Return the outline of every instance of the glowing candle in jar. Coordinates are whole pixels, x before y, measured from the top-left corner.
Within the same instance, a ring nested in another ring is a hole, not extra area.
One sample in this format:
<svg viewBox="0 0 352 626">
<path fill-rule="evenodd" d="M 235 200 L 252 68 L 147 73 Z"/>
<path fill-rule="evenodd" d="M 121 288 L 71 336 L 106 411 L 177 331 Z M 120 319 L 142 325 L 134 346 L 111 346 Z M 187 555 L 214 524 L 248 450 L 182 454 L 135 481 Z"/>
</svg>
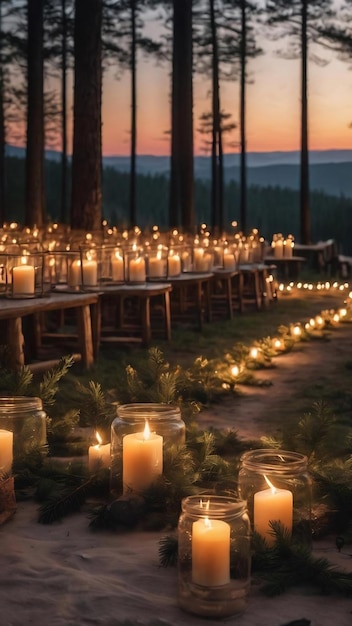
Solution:
<svg viewBox="0 0 352 626">
<path fill-rule="evenodd" d="M 69 268 L 68 277 L 68 285 L 71 287 L 76 287 L 81 285 L 82 284 L 81 275 L 81 261 L 79 260 L 73 260 Z"/>
<path fill-rule="evenodd" d="M 283 240 L 281 237 L 277 237 L 279 238 L 274 239 L 272 243 L 272 245 L 275 259 L 276 258 L 282 258 L 283 256 Z"/>
<path fill-rule="evenodd" d="M 9 474 L 11 471 L 13 459 L 13 432 L 6 430 L 0 430 L 0 472 L 3 474 Z"/>
<path fill-rule="evenodd" d="M 146 278 L 145 263 L 145 259 L 139 255 L 138 257 L 130 259 L 129 264 L 129 278 L 130 282 L 145 282 Z"/>
<path fill-rule="evenodd" d="M 228 270 L 232 270 L 235 269 L 235 258 L 233 254 L 227 249 L 224 250 L 223 265 L 224 269 Z"/>
<path fill-rule="evenodd" d="M 181 272 L 181 260 L 179 254 L 175 253 L 171 250 L 168 256 L 168 276 L 178 276 Z"/>
<path fill-rule="evenodd" d="M 118 250 L 116 250 L 113 254 L 111 259 L 112 273 L 112 280 L 115 281 L 119 282 L 123 282 L 124 278 L 124 265 L 123 258 Z"/>
<path fill-rule="evenodd" d="M 197 584 L 206 587 L 221 586 L 230 583 L 230 527 L 228 523 L 222 520 L 214 519 L 209 519 L 207 516 L 194 522 L 192 526 L 192 581 Z"/>
<path fill-rule="evenodd" d="M 83 268 L 83 284 L 87 286 L 95 286 L 97 283 L 97 261 L 90 259 L 83 259 L 82 270 Z"/>
<path fill-rule="evenodd" d="M 193 252 L 194 268 L 195 271 L 203 271 L 205 263 L 204 258 L 204 248 L 194 248 Z"/>
<path fill-rule="evenodd" d="M 275 488 L 265 475 L 264 477 L 270 488 L 255 493 L 254 498 L 254 530 L 264 538 L 269 546 L 274 544 L 275 538 L 272 533 L 272 529 L 269 523 L 271 521 L 280 522 L 290 534 L 292 532 L 293 518 L 293 495 L 291 491 L 284 489 L 279 489 Z"/>
<path fill-rule="evenodd" d="M 150 432 L 148 421 L 146 421 L 144 431 L 125 435 L 122 442 L 123 450 L 123 488 L 124 492 L 133 491 L 142 491 L 150 486 L 154 480 L 156 476 L 161 475 L 163 470 L 163 437 L 159 435 Z"/>
<path fill-rule="evenodd" d="M 13 283 L 13 295 L 26 294 L 33 295 L 35 290 L 35 270 L 32 265 L 28 265 L 26 257 L 22 257 L 21 261 L 21 265 L 13 267 L 13 275 L 12 279 Z"/>
<path fill-rule="evenodd" d="M 165 274 L 165 268 L 164 263 L 162 258 L 162 254 L 161 250 L 158 250 L 157 254 L 155 256 L 151 256 L 149 259 L 148 268 L 149 277 L 155 278 L 159 278 Z"/>
<path fill-rule="evenodd" d="M 102 468 L 109 468 L 111 460 L 111 447 L 110 443 L 102 445 L 102 439 L 98 432 L 96 432 L 96 437 L 98 442 L 99 443 L 93 446 L 89 446 L 88 453 L 88 457 L 89 471 L 92 473 Z"/>
</svg>

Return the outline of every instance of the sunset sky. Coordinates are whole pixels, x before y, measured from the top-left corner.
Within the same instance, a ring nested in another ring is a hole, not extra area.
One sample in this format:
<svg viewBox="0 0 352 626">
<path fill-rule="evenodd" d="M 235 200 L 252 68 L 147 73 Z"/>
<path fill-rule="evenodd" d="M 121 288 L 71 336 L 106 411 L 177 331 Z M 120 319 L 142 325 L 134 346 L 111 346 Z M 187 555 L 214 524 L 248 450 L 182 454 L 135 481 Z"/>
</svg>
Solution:
<svg viewBox="0 0 352 626">
<path fill-rule="evenodd" d="M 250 64 L 252 84 L 248 84 L 247 111 L 247 123 L 248 151 L 299 150 L 300 114 L 300 71 L 299 60 L 282 60 L 275 53 L 274 44 L 269 45 L 273 48 Z M 309 132 L 311 149 L 352 148 L 352 130 L 348 128 L 352 118 L 352 73 L 347 64 L 325 53 L 320 54 L 331 61 L 324 67 L 309 63 Z M 141 61 L 138 70 L 138 153 L 160 155 L 169 153 L 169 140 L 165 133 L 170 127 L 169 86 L 168 68 L 155 67 L 153 62 Z M 103 150 L 105 155 L 128 154 L 130 102 L 129 76 L 127 72 L 118 82 L 111 73 L 105 78 L 103 94 Z M 209 109 L 208 92 L 211 84 L 196 75 L 194 89 L 194 124 L 197 129 L 199 115 Z M 239 102 L 237 83 L 226 83 L 221 86 L 221 109 L 232 113 L 232 119 L 238 122 Z M 195 151 L 202 154 L 200 135 L 195 130 Z M 232 135 L 232 141 L 238 141 L 238 129 Z M 266 51 L 269 44 L 265 43 Z"/>
</svg>

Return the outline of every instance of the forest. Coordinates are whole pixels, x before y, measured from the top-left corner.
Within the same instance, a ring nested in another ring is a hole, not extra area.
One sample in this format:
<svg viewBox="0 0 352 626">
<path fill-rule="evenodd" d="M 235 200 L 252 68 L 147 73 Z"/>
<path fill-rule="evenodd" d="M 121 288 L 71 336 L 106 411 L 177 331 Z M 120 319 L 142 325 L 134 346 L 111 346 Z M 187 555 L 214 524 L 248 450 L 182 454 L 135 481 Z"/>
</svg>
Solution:
<svg viewBox="0 0 352 626">
<path fill-rule="evenodd" d="M 42 226 L 51 212 L 73 228 L 98 229 L 105 214 L 123 221 L 132 229 L 141 216 L 150 215 L 166 227 L 182 227 L 185 231 L 194 232 L 199 219 L 206 220 L 214 234 L 224 231 L 229 215 L 235 213 L 244 234 L 254 225 L 265 230 L 294 232 L 302 244 L 320 237 L 332 236 L 339 240 L 347 227 L 348 206 L 343 198 L 331 199 L 312 192 L 309 183 L 309 68 L 312 63 L 323 63 L 316 51 L 321 47 L 349 62 L 352 49 L 352 31 L 350 25 L 351 0 L 337 4 L 332 0 L 1 0 L 0 5 L 0 222 L 23 214 L 24 224 Z M 247 180 L 248 90 L 257 60 L 267 52 L 259 45 L 265 34 L 264 41 L 280 41 L 283 56 L 298 59 L 300 66 L 300 80 L 297 86 L 297 105 L 300 109 L 300 181 L 298 193 L 276 189 L 257 190 L 250 187 Z M 169 69 L 169 130 L 160 130 L 169 136 L 170 180 L 138 176 L 136 165 L 140 128 L 137 109 L 144 93 L 136 90 L 141 56 L 146 56 Z M 128 130 L 130 169 L 125 176 L 102 169 L 102 100 L 104 95 L 104 76 L 110 67 L 115 67 L 117 77 L 128 73 L 130 96 L 130 122 Z M 11 167 L 6 167 L 5 146 L 14 141 L 26 148 L 22 197 L 17 187 L 11 190 Z M 229 147 L 228 138 L 236 127 L 240 139 L 236 145 L 240 156 L 240 180 L 238 186 L 225 183 L 224 176 L 224 154 Z M 203 134 L 205 148 L 211 159 L 211 179 L 209 185 L 196 180 L 194 174 L 194 137 L 196 131 Z M 204 113 L 200 121 L 194 119 L 194 80 L 203 78 L 209 82 L 209 111 Z M 237 83 L 239 96 L 233 110 L 225 111 L 221 103 L 225 82 Z M 56 166 L 45 164 L 45 149 L 52 145 L 61 151 L 61 163 Z M 145 19 L 152 14 L 164 30 L 150 34 Z M 154 186 L 162 197 L 163 212 L 153 200 Z M 9 198 L 19 193 L 15 215 Z M 329 214 L 339 210 L 339 223 Z"/>
<path fill-rule="evenodd" d="M 268 241 L 274 232 L 292 233 L 296 240 L 299 235 L 299 219 L 297 208 L 299 201 L 299 192 L 288 188 L 276 186 L 265 187 L 250 185 L 248 189 L 248 229 L 257 228 Z M 352 229 L 351 199 L 343 196 L 337 197 L 322 192 L 311 191 L 311 219 L 312 237 L 314 241 L 330 239 L 332 232 L 344 254 L 352 254 L 352 242 L 350 236 Z M 153 225 L 157 225 L 163 230 L 167 228 L 167 209 L 169 189 L 169 177 L 165 175 L 146 175 L 138 174 L 136 178 L 136 200 L 139 208 L 138 223 L 144 230 L 151 230 Z M 118 171 L 111 167 L 104 167 L 102 177 L 102 218 L 122 229 L 129 228 L 129 174 Z M 5 192 L 5 203 L 13 220 L 22 223 L 24 218 L 23 211 L 24 200 L 25 162 L 23 158 L 7 157 L 6 163 L 8 186 Z M 60 198 L 59 194 L 61 170 L 59 163 L 47 159 L 45 173 L 47 182 L 45 203 L 48 210 L 45 222 L 60 221 Z M 211 215 L 211 181 L 195 179 L 195 207 L 197 224 L 209 223 Z M 224 219 L 230 230 L 232 221 L 239 221 L 240 186 L 234 180 L 224 185 Z"/>
</svg>

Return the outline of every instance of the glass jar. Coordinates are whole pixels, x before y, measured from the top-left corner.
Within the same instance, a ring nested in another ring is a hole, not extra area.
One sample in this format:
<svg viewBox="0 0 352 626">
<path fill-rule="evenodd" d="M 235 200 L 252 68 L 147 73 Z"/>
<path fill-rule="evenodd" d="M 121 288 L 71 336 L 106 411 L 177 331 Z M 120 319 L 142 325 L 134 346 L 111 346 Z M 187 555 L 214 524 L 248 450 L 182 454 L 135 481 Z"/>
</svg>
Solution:
<svg viewBox="0 0 352 626">
<path fill-rule="evenodd" d="M 123 441 L 124 436 L 134 433 L 141 433 L 144 431 L 146 420 L 151 433 L 162 436 L 164 445 L 167 444 L 184 445 L 185 441 L 185 424 L 181 416 L 181 412 L 179 406 L 160 403 L 133 403 L 116 406 L 117 417 L 113 421 L 111 427 L 111 491 L 117 495 L 121 490 L 122 457 Z"/>
<path fill-rule="evenodd" d="M 244 453 L 241 458 L 241 462 L 238 480 L 238 488 L 240 497 L 247 500 L 250 519 L 253 523 L 253 530 L 261 535 L 266 541 L 269 546 L 274 544 L 275 538 L 270 521 L 279 521 L 294 537 L 310 545 L 311 541 L 311 480 L 308 470 L 308 458 L 302 454 L 283 450 L 267 449 L 259 449 Z"/>
<path fill-rule="evenodd" d="M 13 433 L 13 458 L 14 462 L 23 460 L 27 456 L 38 450 L 44 457 L 47 453 L 47 439 L 46 426 L 47 416 L 43 408 L 41 399 L 37 397 L 18 396 L 8 397 L 0 397 L 0 428 L 9 431 Z"/>
<path fill-rule="evenodd" d="M 245 502 L 234 497 L 209 494 L 203 494 L 196 496 L 189 496 L 182 500 L 182 510 L 178 525 L 178 597 L 181 608 L 190 613 L 206 617 L 222 618 L 245 611 L 250 583 L 250 524 Z"/>
</svg>

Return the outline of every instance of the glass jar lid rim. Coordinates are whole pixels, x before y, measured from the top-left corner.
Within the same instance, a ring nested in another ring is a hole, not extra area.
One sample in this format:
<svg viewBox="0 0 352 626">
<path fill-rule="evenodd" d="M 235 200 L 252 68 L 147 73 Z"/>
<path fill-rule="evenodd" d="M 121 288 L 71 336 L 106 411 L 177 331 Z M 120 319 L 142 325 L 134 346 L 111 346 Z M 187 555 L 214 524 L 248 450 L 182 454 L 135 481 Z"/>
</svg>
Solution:
<svg viewBox="0 0 352 626">
<path fill-rule="evenodd" d="M 15 410 L 19 408 L 21 409 L 30 408 L 42 409 L 42 402 L 41 398 L 32 396 L 0 396 L 0 411 L 4 409 L 9 410 Z"/>
<path fill-rule="evenodd" d="M 149 416 L 155 419 L 177 414 L 180 415 L 180 407 L 172 404 L 148 402 L 143 402 L 139 403 L 133 403 L 120 405 L 116 405 L 117 413 L 119 417 L 127 416 L 137 418 L 148 418 Z"/>
<path fill-rule="evenodd" d="M 198 517 L 220 517 L 224 515 L 235 515 L 245 512 L 247 505 L 247 501 L 235 496 L 221 495 L 209 493 L 199 493 L 201 494 L 184 497 L 182 501 L 182 509 Z"/>
<path fill-rule="evenodd" d="M 279 449 L 263 448 L 264 449 L 249 450 L 242 455 L 240 460 L 243 467 L 247 467 L 253 469 L 258 469 L 259 463 L 262 468 L 266 468 L 274 470 L 286 470 L 305 467 L 308 462 L 307 456 L 301 453 Z"/>
</svg>

